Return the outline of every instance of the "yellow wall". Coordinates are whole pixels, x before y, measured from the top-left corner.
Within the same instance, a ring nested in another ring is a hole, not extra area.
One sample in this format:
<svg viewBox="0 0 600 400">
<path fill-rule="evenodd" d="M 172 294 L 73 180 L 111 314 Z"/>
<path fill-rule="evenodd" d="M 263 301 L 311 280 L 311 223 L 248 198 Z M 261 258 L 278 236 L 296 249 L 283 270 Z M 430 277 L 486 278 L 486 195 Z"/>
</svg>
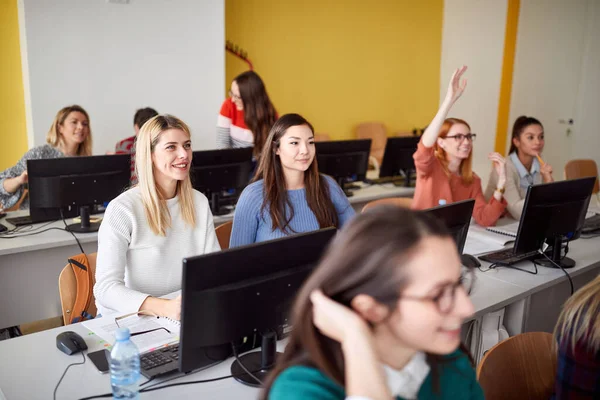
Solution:
<svg viewBox="0 0 600 400">
<path fill-rule="evenodd" d="M 2 124 L 0 131 L 0 171 L 15 164 L 28 148 L 26 126 L 23 83 L 21 65 L 17 0 L 0 0 L 0 50 L 0 120 Z"/>
<path fill-rule="evenodd" d="M 288 0 L 226 0 L 226 38 L 247 51 L 255 69 L 263 78 L 272 101 L 280 114 L 295 112 L 302 114 L 314 125 L 317 132 L 328 133 L 335 139 L 352 138 L 356 124 L 367 121 L 383 121 L 391 133 L 426 126 L 438 108 L 443 9 L 443 0 L 380 0 L 372 2 L 361 0 L 306 0 L 299 2 Z M 246 69 L 247 65 L 230 54 L 226 55 L 226 82 L 227 88 L 234 77 Z"/>
</svg>

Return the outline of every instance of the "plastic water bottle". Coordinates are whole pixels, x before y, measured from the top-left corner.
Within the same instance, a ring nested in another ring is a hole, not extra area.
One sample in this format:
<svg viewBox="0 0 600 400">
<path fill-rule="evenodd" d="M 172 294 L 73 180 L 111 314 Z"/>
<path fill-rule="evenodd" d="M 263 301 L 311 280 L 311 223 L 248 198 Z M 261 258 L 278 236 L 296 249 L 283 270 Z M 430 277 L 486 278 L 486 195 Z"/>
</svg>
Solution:
<svg viewBox="0 0 600 400">
<path fill-rule="evenodd" d="M 446 205 L 447 203 L 448 202 L 444 199 L 439 199 L 438 203 L 441 207 L 441 205 Z"/>
<path fill-rule="evenodd" d="M 138 349 L 134 343 L 130 340 L 130 332 L 128 328 L 121 328 L 116 331 L 115 335 L 117 340 L 110 354 L 110 370 L 113 399 L 139 399 L 140 360 L 140 354 Z"/>
</svg>

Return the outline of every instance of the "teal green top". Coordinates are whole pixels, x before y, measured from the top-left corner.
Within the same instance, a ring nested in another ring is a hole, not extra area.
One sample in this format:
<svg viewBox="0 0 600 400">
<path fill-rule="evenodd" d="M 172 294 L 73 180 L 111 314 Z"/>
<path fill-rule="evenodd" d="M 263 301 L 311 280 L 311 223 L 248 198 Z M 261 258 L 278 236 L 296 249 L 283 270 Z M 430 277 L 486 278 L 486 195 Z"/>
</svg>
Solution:
<svg viewBox="0 0 600 400">
<path fill-rule="evenodd" d="M 342 400 L 346 398 L 345 389 L 316 368 L 304 366 L 293 366 L 284 370 L 275 380 L 269 394 L 268 400 L 294 400 L 298 399 L 329 400 Z M 434 393 L 431 373 L 427 376 L 418 393 L 418 400 L 427 400 L 431 399 L 440 400 L 454 400 L 458 399 L 483 400 L 484 394 L 476 379 L 475 373 L 467 356 L 458 350 L 447 357 L 447 361 L 438 367 L 439 375 L 438 394 Z M 396 397 L 397 400 L 405 400 L 400 397 Z"/>
</svg>

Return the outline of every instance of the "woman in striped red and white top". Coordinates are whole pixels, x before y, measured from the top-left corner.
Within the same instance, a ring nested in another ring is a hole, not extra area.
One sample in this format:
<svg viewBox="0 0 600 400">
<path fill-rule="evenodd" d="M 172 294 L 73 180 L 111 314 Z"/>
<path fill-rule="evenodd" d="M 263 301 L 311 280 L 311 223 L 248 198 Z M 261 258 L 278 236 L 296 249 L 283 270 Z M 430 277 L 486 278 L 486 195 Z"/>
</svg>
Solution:
<svg viewBox="0 0 600 400">
<path fill-rule="evenodd" d="M 258 157 L 271 128 L 277 119 L 277 113 L 266 91 L 265 85 L 259 75 L 252 71 L 247 71 L 237 76 L 232 82 L 229 98 L 225 100 L 221 107 L 217 122 L 217 148 L 231 148 L 254 147 L 254 158 Z"/>
</svg>

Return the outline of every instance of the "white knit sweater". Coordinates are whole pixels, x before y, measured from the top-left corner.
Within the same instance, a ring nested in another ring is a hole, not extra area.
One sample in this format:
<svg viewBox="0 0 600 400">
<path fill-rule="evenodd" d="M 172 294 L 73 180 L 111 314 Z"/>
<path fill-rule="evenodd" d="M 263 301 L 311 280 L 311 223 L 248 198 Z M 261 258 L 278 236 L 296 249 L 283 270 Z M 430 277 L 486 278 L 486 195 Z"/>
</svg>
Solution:
<svg viewBox="0 0 600 400">
<path fill-rule="evenodd" d="M 106 315 L 113 312 L 125 313 L 138 311 L 147 296 L 159 297 L 181 289 L 182 277 L 182 258 L 199 255 L 220 250 L 207 198 L 199 192 L 194 190 L 194 203 L 196 211 L 196 225 L 193 229 L 182 220 L 178 197 L 166 201 L 171 217 L 171 226 L 164 237 L 154 234 L 147 223 L 139 188 L 135 187 L 125 192 L 110 202 L 106 210 L 98 235 L 98 251 L 94 292 L 98 313 Z"/>
</svg>

